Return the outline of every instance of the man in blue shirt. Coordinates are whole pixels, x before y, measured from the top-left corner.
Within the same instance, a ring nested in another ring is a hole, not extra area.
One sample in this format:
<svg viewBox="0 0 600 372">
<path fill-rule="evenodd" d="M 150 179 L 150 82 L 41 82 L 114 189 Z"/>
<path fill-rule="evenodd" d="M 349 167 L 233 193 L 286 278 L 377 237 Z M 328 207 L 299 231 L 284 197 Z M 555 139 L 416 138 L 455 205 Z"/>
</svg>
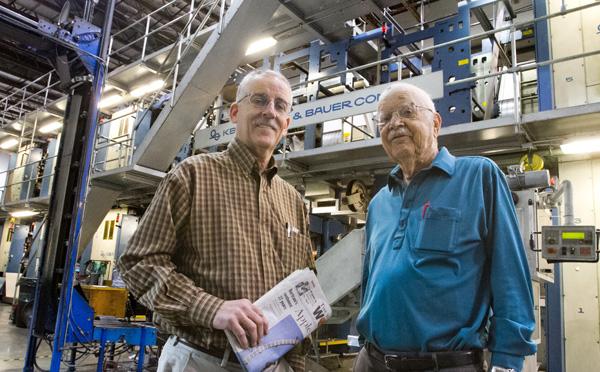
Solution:
<svg viewBox="0 0 600 372">
<path fill-rule="evenodd" d="M 366 251 L 364 263 L 362 308 L 357 320 L 357 329 L 367 342 L 355 362 L 355 371 L 482 371 L 481 349 L 487 348 L 492 352 L 492 371 L 521 371 L 525 355 L 535 354 L 536 346 L 530 339 L 535 326 L 531 283 L 512 199 L 503 174 L 493 162 L 483 157 L 453 157 L 444 146 L 438 150 L 437 138 L 441 127 L 441 118 L 426 92 L 409 84 L 397 83 L 383 93 L 378 106 L 378 120 L 383 146 L 389 157 L 398 164 L 390 173 L 387 187 L 382 188 L 370 203 L 366 228 Z"/>
</svg>

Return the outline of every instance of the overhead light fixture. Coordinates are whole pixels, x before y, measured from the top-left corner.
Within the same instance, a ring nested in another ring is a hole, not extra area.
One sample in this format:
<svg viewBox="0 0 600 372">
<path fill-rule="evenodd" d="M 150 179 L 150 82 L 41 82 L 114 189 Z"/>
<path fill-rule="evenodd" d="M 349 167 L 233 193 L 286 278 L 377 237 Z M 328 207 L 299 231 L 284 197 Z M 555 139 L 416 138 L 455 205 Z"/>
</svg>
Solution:
<svg viewBox="0 0 600 372">
<path fill-rule="evenodd" d="M 9 149 L 13 147 L 19 143 L 19 140 L 15 138 L 9 138 L 11 139 L 6 140 L 1 143 L 0 144 L 0 148 L 3 149 Z"/>
<path fill-rule="evenodd" d="M 141 97 L 149 93 L 159 90 L 164 86 L 165 82 L 161 79 L 157 79 L 146 84 L 142 85 L 137 88 L 136 88 L 130 92 L 131 95 L 137 98 Z"/>
<path fill-rule="evenodd" d="M 10 211 L 10 215 L 13 217 L 19 218 L 26 217 L 30 217 L 39 214 L 39 212 L 31 210 L 19 210 L 11 212 Z"/>
<path fill-rule="evenodd" d="M 261 39 L 251 43 L 248 47 L 246 51 L 245 55 L 249 55 L 257 53 L 273 46 L 277 44 L 277 40 L 272 37 L 268 37 Z"/>
<path fill-rule="evenodd" d="M 585 154 L 597 152 L 600 152 L 600 138 L 593 138 L 589 139 L 584 139 L 576 140 L 560 145 L 561 149 L 564 154 Z"/>
<path fill-rule="evenodd" d="M 51 122 L 40 127 L 38 130 L 41 133 L 49 133 L 54 131 L 62 127 L 63 124 L 62 123 L 58 121 L 53 121 L 55 122 Z"/>
<path fill-rule="evenodd" d="M 10 126 L 14 129 L 18 131 L 22 130 L 22 126 L 23 127 L 21 123 L 14 123 Z"/>
<path fill-rule="evenodd" d="M 98 108 L 104 108 L 116 105 L 118 103 L 122 100 L 122 96 L 118 95 L 119 94 L 115 94 L 106 97 L 101 100 L 98 105 Z"/>
</svg>

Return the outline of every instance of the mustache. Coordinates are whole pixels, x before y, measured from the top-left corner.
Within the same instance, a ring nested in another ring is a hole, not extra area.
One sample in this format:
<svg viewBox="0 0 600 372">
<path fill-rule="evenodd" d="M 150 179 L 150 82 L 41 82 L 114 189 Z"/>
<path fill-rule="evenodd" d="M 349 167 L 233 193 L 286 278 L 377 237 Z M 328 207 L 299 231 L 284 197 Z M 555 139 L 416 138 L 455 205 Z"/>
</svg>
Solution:
<svg viewBox="0 0 600 372">
<path fill-rule="evenodd" d="M 259 119 L 258 120 L 254 120 L 253 123 L 254 126 L 267 126 L 276 131 L 279 129 L 278 125 L 277 125 L 269 120 Z"/>
<path fill-rule="evenodd" d="M 411 134 L 405 126 L 395 126 L 393 129 L 392 127 L 388 134 L 389 139 L 390 138 L 394 138 L 400 136 L 411 136 Z"/>
</svg>

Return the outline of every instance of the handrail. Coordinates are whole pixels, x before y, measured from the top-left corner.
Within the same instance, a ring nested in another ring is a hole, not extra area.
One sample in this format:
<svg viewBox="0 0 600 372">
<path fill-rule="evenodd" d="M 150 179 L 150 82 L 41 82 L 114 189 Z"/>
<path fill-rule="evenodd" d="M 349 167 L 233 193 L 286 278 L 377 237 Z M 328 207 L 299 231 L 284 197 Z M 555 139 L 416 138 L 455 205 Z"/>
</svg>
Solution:
<svg viewBox="0 0 600 372">
<path fill-rule="evenodd" d="M 2 171 L 0 171 L 0 175 L 4 173 L 5 173 L 16 170 L 17 169 L 24 168 L 30 165 L 44 161 L 44 162 L 54 158 L 57 158 L 57 155 L 55 155 L 42 159 L 38 160 L 18 166 Z"/>
<path fill-rule="evenodd" d="M 128 26 L 120 30 L 112 35 L 113 37 L 120 34 L 125 31 L 139 23 L 143 20 L 150 17 L 164 8 L 169 6 L 178 1 L 179 0 L 172 0 L 143 17 L 134 22 Z"/>
<path fill-rule="evenodd" d="M 126 28 L 111 36 L 111 49 L 112 47 L 112 40 L 122 32 L 129 29 L 136 24 L 141 24 L 142 21 L 146 20 L 146 24 L 145 31 L 143 35 L 126 44 L 121 46 L 117 49 L 109 52 L 110 57 L 118 54 L 118 53 L 134 44 L 143 40 L 144 42 L 142 49 L 141 61 L 145 58 L 146 52 L 146 43 L 150 36 L 154 35 L 157 32 L 177 22 L 186 17 L 189 18 L 179 33 L 180 35 L 188 33 L 184 39 L 189 42 L 190 40 L 188 40 L 191 26 L 193 22 L 202 9 L 218 2 L 218 0 L 203 0 L 195 10 L 193 1 L 188 4 L 189 10 L 183 14 L 173 19 L 166 23 L 161 25 L 157 28 L 150 31 L 150 21 L 153 15 L 176 1 L 173 1 L 162 6 L 158 9 L 140 19 Z M 211 6 L 205 17 L 209 16 L 215 6 Z M 206 22 L 202 22 L 198 29 L 204 28 Z M 191 40 L 196 38 L 197 31 Z M 176 42 L 171 45 L 175 45 L 178 43 Z"/>
<path fill-rule="evenodd" d="M 46 76 L 49 75 L 51 76 L 52 74 L 55 70 L 53 70 L 43 75 L 28 83 L 24 86 L 20 88 L 19 89 L 19 90 L 3 98 L 0 102 L 4 101 L 10 98 L 15 95 L 19 92 L 27 88 L 32 85 L 37 83 L 38 81 L 42 79 Z"/>
<path fill-rule="evenodd" d="M 168 81 L 172 76 L 173 80 L 172 90 L 176 93 L 178 70 L 181 59 L 191 50 L 192 41 L 196 39 L 199 34 L 206 26 L 215 7 L 219 4 L 221 0 L 202 0 L 198 6 L 194 10 L 194 1 L 190 5 L 190 11 L 176 19 L 180 19 L 189 16 L 187 21 L 179 33 L 178 41 L 170 46 L 166 56 L 158 69 L 158 73 L 162 75 L 163 80 Z M 112 138 L 97 134 L 96 143 L 94 149 L 93 171 L 103 170 L 99 166 L 110 162 L 119 161 L 119 165 L 123 162 L 127 163 L 132 159 L 133 155 L 135 133 L 138 131 L 133 127 L 133 133 Z M 99 156 L 99 152 L 110 148 L 114 149 L 117 145 L 118 158 L 108 160 L 106 159 L 97 161 L 96 157 Z M 144 105 L 139 110 L 131 112 L 109 120 L 99 124 L 98 126 L 116 122 L 117 120 L 129 117 L 133 115 L 137 115 L 147 107 Z M 194 21 L 201 11 L 206 11 L 199 24 L 192 35 L 190 35 L 190 29 Z M 167 62 L 175 51 L 177 52 L 176 61 L 167 71 L 162 71 Z M 153 33 L 146 32 L 144 36 L 133 41 L 129 45 L 146 38 Z M 151 103 L 155 102 L 158 97 L 159 92 L 155 92 L 151 97 L 149 101 Z M 143 117 L 135 116 L 139 123 Z M 111 53 L 113 55 L 124 47 L 122 47 Z M 148 115 L 147 110 L 141 115 Z M 119 142 L 118 138 L 125 138 Z M 168 24 L 175 22 L 175 19 Z"/>
<path fill-rule="evenodd" d="M 324 80 L 326 80 L 352 72 L 363 70 L 372 67 L 391 62 L 398 61 L 404 58 L 421 54 L 425 52 L 432 51 L 438 48 L 449 46 L 462 42 L 474 39 L 486 38 L 490 35 L 509 30 L 512 28 L 518 28 L 549 19 L 571 13 L 584 10 L 596 6 L 600 5 L 600 2 L 593 2 L 587 4 L 539 17 L 526 21 L 516 23 L 491 30 L 441 43 L 426 47 L 413 51 L 386 58 L 334 73 L 300 82 L 292 85 L 292 89 Z"/>
</svg>

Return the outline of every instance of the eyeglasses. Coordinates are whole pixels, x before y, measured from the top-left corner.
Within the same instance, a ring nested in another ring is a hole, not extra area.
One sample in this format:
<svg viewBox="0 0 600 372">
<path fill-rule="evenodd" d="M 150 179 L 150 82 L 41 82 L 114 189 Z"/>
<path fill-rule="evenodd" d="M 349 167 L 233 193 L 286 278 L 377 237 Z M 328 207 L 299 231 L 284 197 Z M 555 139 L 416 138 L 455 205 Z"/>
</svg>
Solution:
<svg viewBox="0 0 600 372">
<path fill-rule="evenodd" d="M 271 98 L 267 94 L 259 93 L 248 93 L 238 100 L 236 103 L 239 103 L 246 98 L 249 98 L 250 103 L 257 109 L 263 109 L 267 107 L 271 101 Z M 275 98 L 273 99 L 275 111 L 280 115 L 288 115 L 291 111 L 291 104 L 280 98 Z"/>
<path fill-rule="evenodd" d="M 384 128 L 393 121 L 396 117 L 399 119 L 409 119 L 413 120 L 418 118 L 418 110 L 426 110 L 435 113 L 432 109 L 422 106 L 416 105 L 413 103 L 407 105 L 401 106 L 398 109 L 391 112 L 378 112 L 373 119 L 373 120 L 380 130 Z"/>
</svg>

